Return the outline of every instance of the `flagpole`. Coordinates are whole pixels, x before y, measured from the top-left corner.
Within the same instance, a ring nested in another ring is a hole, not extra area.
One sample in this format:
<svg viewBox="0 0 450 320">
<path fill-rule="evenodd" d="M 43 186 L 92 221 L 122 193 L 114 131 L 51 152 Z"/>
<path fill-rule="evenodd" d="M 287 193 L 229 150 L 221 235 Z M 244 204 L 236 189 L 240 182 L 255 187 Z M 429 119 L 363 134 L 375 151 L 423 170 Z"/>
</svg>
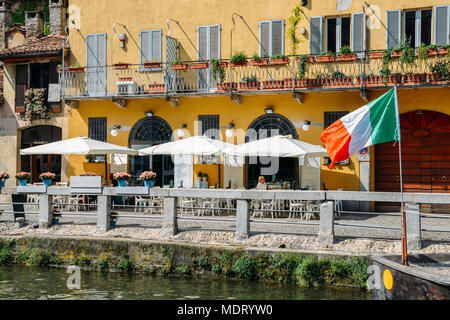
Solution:
<svg viewBox="0 0 450 320">
<path fill-rule="evenodd" d="M 401 235 L 402 248 L 402 252 L 401 265 L 408 266 L 407 240 L 406 231 L 406 216 L 404 208 L 403 182 L 402 158 L 401 130 L 400 121 L 400 116 L 397 91 L 397 86 L 395 86 L 395 102 L 396 106 L 397 120 L 399 139 L 399 157 L 400 179 L 401 205 L 401 220 L 402 226 L 401 230 L 402 236 Z"/>
</svg>

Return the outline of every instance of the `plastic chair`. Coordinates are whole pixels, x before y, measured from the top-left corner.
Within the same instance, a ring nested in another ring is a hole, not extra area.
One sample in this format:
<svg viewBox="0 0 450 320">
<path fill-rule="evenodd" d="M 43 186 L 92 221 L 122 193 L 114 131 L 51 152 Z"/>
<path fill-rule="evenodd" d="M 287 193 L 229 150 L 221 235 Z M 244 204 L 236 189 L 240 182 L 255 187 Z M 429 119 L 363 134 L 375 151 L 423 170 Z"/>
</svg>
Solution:
<svg viewBox="0 0 450 320">
<path fill-rule="evenodd" d="M 302 219 L 304 218 L 304 212 L 307 211 L 305 202 L 300 200 L 289 200 L 289 219 L 293 218 L 298 215 L 299 215 L 301 220 Z"/>
</svg>

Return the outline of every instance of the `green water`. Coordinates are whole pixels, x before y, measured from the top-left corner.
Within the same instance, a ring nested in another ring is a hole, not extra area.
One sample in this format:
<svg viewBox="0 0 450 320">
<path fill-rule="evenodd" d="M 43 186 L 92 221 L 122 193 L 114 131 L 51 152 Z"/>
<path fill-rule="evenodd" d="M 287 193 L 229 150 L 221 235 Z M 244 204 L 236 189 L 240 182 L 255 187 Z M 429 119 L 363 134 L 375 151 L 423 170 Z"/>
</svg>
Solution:
<svg viewBox="0 0 450 320">
<path fill-rule="evenodd" d="M 282 285 L 233 280 L 218 280 L 191 278 L 168 278 L 143 274 L 107 273 L 92 271 L 81 271 L 81 290 L 71 290 L 67 288 L 67 280 L 70 275 L 64 268 L 34 268 L 18 266 L 11 267 L 0 267 L 0 300 L 19 299 L 36 300 L 174 300 L 178 299 L 187 300 L 234 300 L 319 300 L 323 299 L 332 300 L 336 299 L 357 300 L 370 299 L 369 295 L 364 291 L 353 289 L 331 289 L 327 288 L 313 289 L 300 288 L 293 285 Z"/>
</svg>

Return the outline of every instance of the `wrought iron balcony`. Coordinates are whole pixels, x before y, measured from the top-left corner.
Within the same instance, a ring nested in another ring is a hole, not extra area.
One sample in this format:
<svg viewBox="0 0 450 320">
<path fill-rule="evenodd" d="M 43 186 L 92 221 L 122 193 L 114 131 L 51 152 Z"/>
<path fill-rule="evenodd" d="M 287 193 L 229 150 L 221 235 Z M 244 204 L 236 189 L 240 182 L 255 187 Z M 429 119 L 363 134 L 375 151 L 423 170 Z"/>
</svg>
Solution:
<svg viewBox="0 0 450 320">
<path fill-rule="evenodd" d="M 207 62 L 194 62 L 190 61 L 177 64 L 161 63 L 151 63 L 140 65 L 123 64 L 103 67 L 67 68 L 59 71 L 62 98 L 69 100 L 119 98 L 136 98 L 193 95 L 260 94 L 275 92 L 331 90 L 359 90 L 366 87 L 383 87 L 396 85 L 405 87 L 428 86 L 449 86 L 449 59 L 444 50 L 441 52 L 423 59 L 415 58 L 412 63 L 403 63 L 394 53 L 387 67 L 382 61 L 382 51 L 373 51 L 363 57 L 359 57 L 355 54 L 343 56 L 339 55 L 321 56 L 293 56 L 277 59 L 246 60 L 240 63 L 222 60 L 214 65 Z M 446 69 L 447 73 L 441 71 Z"/>
</svg>

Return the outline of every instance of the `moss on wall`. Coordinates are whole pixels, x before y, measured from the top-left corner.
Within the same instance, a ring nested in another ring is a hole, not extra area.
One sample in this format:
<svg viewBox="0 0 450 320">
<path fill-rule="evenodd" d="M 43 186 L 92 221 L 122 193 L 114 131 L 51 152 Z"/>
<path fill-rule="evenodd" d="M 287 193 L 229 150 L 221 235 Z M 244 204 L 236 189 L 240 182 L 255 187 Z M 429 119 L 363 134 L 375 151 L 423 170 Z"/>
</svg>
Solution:
<svg viewBox="0 0 450 320">
<path fill-rule="evenodd" d="M 367 260 L 363 257 L 323 256 L 316 254 L 303 254 L 291 252 L 276 252 L 252 250 L 241 248 L 221 248 L 217 247 L 141 241 L 121 240 L 75 239 L 50 237 L 23 237 L 14 239 L 0 238 L 0 265 L 13 264 L 36 266 L 59 265 L 76 265 L 105 271 L 116 269 L 126 272 L 139 272 L 156 273 L 165 276 L 199 276 L 266 281 L 284 283 L 294 283 L 305 287 L 328 286 L 366 288 L 367 274 Z"/>
</svg>

